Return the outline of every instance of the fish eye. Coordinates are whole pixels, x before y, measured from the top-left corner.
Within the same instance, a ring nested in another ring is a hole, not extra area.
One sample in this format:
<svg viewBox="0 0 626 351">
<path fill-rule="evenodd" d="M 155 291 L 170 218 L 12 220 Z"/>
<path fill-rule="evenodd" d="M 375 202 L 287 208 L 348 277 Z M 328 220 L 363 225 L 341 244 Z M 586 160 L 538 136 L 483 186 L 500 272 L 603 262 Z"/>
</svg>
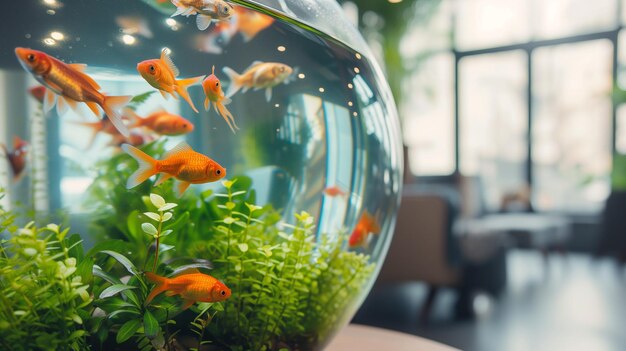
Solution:
<svg viewBox="0 0 626 351">
<path fill-rule="evenodd" d="M 35 60 L 35 55 L 31 53 L 32 54 L 28 54 L 27 56 L 27 60 L 31 62 L 34 62 Z"/>
<path fill-rule="evenodd" d="M 150 65 L 149 68 L 150 72 L 154 73 L 155 71 L 155 67 L 154 65 Z"/>
<path fill-rule="evenodd" d="M 218 87 L 219 87 L 219 82 L 216 82 L 215 86 Z"/>
<path fill-rule="evenodd" d="M 223 296 L 227 295 L 226 294 L 226 293 L 223 289 L 221 292 L 222 297 Z"/>
<path fill-rule="evenodd" d="M 182 126 L 183 128 L 187 128 L 187 124 L 185 122 Z"/>
<path fill-rule="evenodd" d="M 220 169 L 217 169 L 215 173 L 217 174 L 215 175 L 219 175 L 218 176 L 222 174 L 220 173 L 222 173 Z"/>
</svg>

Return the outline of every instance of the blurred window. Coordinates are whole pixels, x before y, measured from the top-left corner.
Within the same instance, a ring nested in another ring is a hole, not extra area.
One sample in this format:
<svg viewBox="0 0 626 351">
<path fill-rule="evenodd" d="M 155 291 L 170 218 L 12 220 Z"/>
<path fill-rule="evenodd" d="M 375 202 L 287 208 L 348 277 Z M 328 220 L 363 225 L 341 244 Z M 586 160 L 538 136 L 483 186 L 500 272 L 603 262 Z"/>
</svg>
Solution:
<svg viewBox="0 0 626 351">
<path fill-rule="evenodd" d="M 404 140 L 409 149 L 409 163 L 413 174 L 420 176 L 429 176 L 449 174 L 453 173 L 455 165 L 454 154 L 454 100 L 453 96 L 454 75 L 454 56 L 450 53 L 440 53 L 423 60 L 420 66 L 404 83 L 404 90 L 411 93 L 411 97 L 406 99 L 401 109 L 404 127 Z"/>
<path fill-rule="evenodd" d="M 533 120 L 532 127 L 533 197 L 535 208 L 542 210 L 555 210 L 596 211 L 600 209 L 609 191 L 609 175 L 611 164 L 612 139 L 611 124 L 612 55 L 613 47 L 609 40 L 596 40 L 585 42 L 539 48 L 533 52 L 532 98 L 533 102 Z"/>
<path fill-rule="evenodd" d="M 562 37 L 603 31 L 615 29 L 617 25 L 617 0 L 533 0 L 532 20 L 531 24 L 534 29 L 534 37 L 538 39 L 552 39 Z"/>
<path fill-rule="evenodd" d="M 527 60 L 525 52 L 518 50 L 508 52 L 471 56 L 462 59 L 459 64 L 459 84 L 460 170 L 463 175 L 472 176 L 479 176 L 483 184 L 490 184 L 485 187 L 484 201 L 487 209 L 494 210 L 499 208 L 500 200 L 505 193 L 518 191 L 526 185 L 525 174 L 527 155 L 527 116 L 528 116 L 526 95 L 527 87 Z"/>
</svg>

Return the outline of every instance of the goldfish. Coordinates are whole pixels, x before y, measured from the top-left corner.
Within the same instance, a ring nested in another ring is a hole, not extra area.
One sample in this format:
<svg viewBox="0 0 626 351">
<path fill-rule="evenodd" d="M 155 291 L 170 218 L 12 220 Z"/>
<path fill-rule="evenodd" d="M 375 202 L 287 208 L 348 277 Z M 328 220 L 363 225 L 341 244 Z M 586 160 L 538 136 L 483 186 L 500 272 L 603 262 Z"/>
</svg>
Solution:
<svg viewBox="0 0 626 351">
<path fill-rule="evenodd" d="M 40 104 L 43 104 L 46 91 L 46 87 L 41 85 L 37 86 L 36 86 L 29 89 L 28 90 L 31 96 L 37 100 Z"/>
<path fill-rule="evenodd" d="M 93 143 L 99 133 L 110 135 L 115 138 L 118 137 L 125 139 L 126 137 L 122 135 L 112 123 L 109 118 L 105 116 L 103 119 L 95 122 L 72 122 L 74 123 L 88 128 L 92 130 L 92 133 L 87 144 L 86 148 L 89 149 L 93 144 Z"/>
<path fill-rule="evenodd" d="M 17 136 L 14 136 L 13 146 L 13 150 L 9 151 L 4 144 L 0 144 L 0 146 L 4 151 L 12 171 L 14 181 L 19 181 L 23 175 L 24 170 L 26 166 L 26 158 L 28 151 L 28 143 Z"/>
<path fill-rule="evenodd" d="M 212 104 L 216 112 L 221 115 L 228 125 L 233 133 L 235 133 L 235 129 L 239 129 L 236 124 L 232 115 L 225 105 L 231 102 L 229 98 L 225 96 L 221 86 L 220 80 L 214 75 L 215 66 L 213 66 L 211 75 L 210 75 L 201 83 L 206 96 L 204 104 L 205 110 L 208 110 L 212 102 Z"/>
<path fill-rule="evenodd" d="M 332 197 L 339 196 L 345 196 L 346 194 L 346 192 L 341 189 L 341 188 L 337 186 L 333 186 L 331 187 L 327 187 L 324 191 L 325 194 Z"/>
<path fill-rule="evenodd" d="M 139 163 L 139 169 L 131 175 L 127 182 L 127 189 L 131 189 L 142 183 L 152 176 L 158 173 L 162 174 L 155 184 L 156 186 L 173 177 L 179 180 L 176 190 L 179 197 L 183 194 L 190 184 L 197 184 L 217 181 L 226 175 L 226 170 L 219 164 L 210 158 L 193 150 L 187 143 L 183 141 L 164 155 L 162 160 L 157 160 L 151 157 L 140 150 L 128 144 L 123 144 L 121 148 Z"/>
<path fill-rule="evenodd" d="M 124 135 L 128 135 L 129 132 L 122 120 L 117 110 L 129 102 L 132 96 L 108 96 L 100 92 L 100 86 L 91 77 L 84 73 L 86 65 L 82 64 L 67 64 L 43 52 L 19 47 L 14 50 L 22 67 L 29 72 L 43 85 L 47 88 L 44 100 L 44 109 L 46 113 L 56 104 L 58 113 L 62 114 L 66 111 L 68 106 L 75 110 L 77 102 L 85 102 L 96 116 L 100 117 L 99 105 L 118 130 Z"/>
<path fill-rule="evenodd" d="M 381 230 L 380 226 L 376 218 L 373 216 L 366 210 L 361 216 L 352 233 L 349 238 L 349 247 L 352 248 L 360 247 L 367 248 L 369 234 L 379 234 Z"/>
<path fill-rule="evenodd" d="M 120 134 L 113 136 L 107 145 L 113 147 L 120 148 L 124 143 L 129 144 L 136 147 L 143 145 L 153 140 L 153 139 L 141 133 L 135 131 L 131 131 L 129 136 L 125 137 Z"/>
<path fill-rule="evenodd" d="M 130 16 L 116 16 L 115 20 L 117 24 L 121 29 L 122 33 L 132 35 L 140 35 L 144 37 L 149 39 L 153 38 L 153 34 L 146 20 L 140 17 Z"/>
<path fill-rule="evenodd" d="M 179 15 L 185 16 L 196 15 L 196 24 L 199 30 L 204 30 L 208 28 L 213 20 L 225 20 L 231 17 L 234 11 L 232 5 L 229 4 L 222 0 L 172 0 L 172 2 L 178 9 L 170 16 L 173 17 Z"/>
<path fill-rule="evenodd" d="M 137 65 L 137 69 L 140 74 L 150 85 L 159 90 L 164 98 L 167 98 L 166 92 L 177 98 L 175 92 L 185 99 L 196 113 L 199 113 L 191 100 L 186 87 L 197 84 L 204 76 L 177 80 L 176 78 L 179 74 L 179 70 L 174 64 L 169 55 L 169 49 L 163 49 L 159 59 L 153 59 L 142 61 Z"/>
<path fill-rule="evenodd" d="M 163 135 L 173 136 L 187 134 L 193 131 L 194 127 L 193 123 L 181 116 L 170 113 L 164 110 L 158 110 L 143 118 L 137 115 L 133 110 L 128 108 L 123 111 L 124 115 L 129 117 L 132 121 L 128 128 L 133 128 L 144 127 L 158 134 Z"/>
<path fill-rule="evenodd" d="M 160 276 L 151 272 L 145 272 L 146 278 L 150 281 L 156 284 L 145 300 L 145 305 L 149 304 L 156 296 L 163 292 L 168 296 L 180 295 L 183 300 L 182 310 L 185 310 L 197 302 L 219 302 L 228 299 L 231 295 L 231 290 L 223 283 L 217 279 L 209 275 L 201 273 L 196 269 L 190 269 L 177 276 L 170 278 Z"/>
<path fill-rule="evenodd" d="M 229 67 L 224 67 L 223 71 L 230 79 L 230 84 L 226 96 L 231 97 L 243 87 L 243 93 L 252 88 L 256 90 L 265 88 L 265 96 L 268 103 L 271 99 L 272 93 L 272 87 L 284 82 L 288 83 L 288 78 L 294 70 L 289 66 L 281 63 L 256 61 L 240 75 Z"/>
<path fill-rule="evenodd" d="M 241 34 L 245 42 L 249 42 L 260 32 L 269 27 L 273 24 L 274 20 L 272 17 L 255 11 L 250 10 L 244 7 L 239 6 L 235 8 L 237 15 L 237 25 L 239 33 Z"/>
</svg>

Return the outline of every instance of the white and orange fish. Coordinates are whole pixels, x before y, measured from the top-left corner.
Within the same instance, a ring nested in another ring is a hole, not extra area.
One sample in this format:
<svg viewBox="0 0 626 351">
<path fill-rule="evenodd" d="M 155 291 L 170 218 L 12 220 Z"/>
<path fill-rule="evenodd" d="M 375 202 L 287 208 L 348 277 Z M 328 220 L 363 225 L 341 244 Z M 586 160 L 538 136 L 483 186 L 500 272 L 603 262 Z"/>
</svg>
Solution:
<svg viewBox="0 0 626 351">
<path fill-rule="evenodd" d="M 123 111 L 124 116 L 127 116 L 132 121 L 128 128 L 138 128 L 143 127 L 160 135 L 174 136 L 187 134 L 193 131 L 194 127 L 193 123 L 181 116 L 174 114 L 172 114 L 164 110 L 158 110 L 145 117 L 141 117 L 135 113 L 132 109 L 128 108 Z"/>
<path fill-rule="evenodd" d="M 185 142 L 181 142 L 175 147 L 164 155 L 162 160 L 157 160 L 146 154 L 140 150 L 128 144 L 123 144 L 122 149 L 135 159 L 139 164 L 139 169 L 131 175 L 127 182 L 127 189 L 131 189 L 142 183 L 155 174 L 161 173 L 161 177 L 156 181 L 155 187 L 172 177 L 179 180 L 176 190 L 179 197 L 183 194 L 190 184 L 198 184 L 217 181 L 226 175 L 226 170 L 220 164 L 208 157 L 195 151 Z"/>
<path fill-rule="evenodd" d="M 205 110 L 208 110 L 212 103 L 216 112 L 224 118 L 233 133 L 235 133 L 235 129 L 239 129 L 236 124 L 233 116 L 225 106 L 232 101 L 227 97 L 226 97 L 222 89 L 220 81 L 214 73 L 215 66 L 212 67 L 212 73 L 201 83 L 206 96 L 204 104 Z"/>
<path fill-rule="evenodd" d="M 177 8 L 176 12 L 170 16 L 173 17 L 179 15 L 187 17 L 191 15 L 196 15 L 196 23 L 199 30 L 204 30 L 208 28 L 213 21 L 219 21 L 226 20 L 231 17 L 234 12 L 233 7 L 223 0 L 172 0 L 172 2 Z"/>
<path fill-rule="evenodd" d="M 350 248 L 356 248 L 358 247 L 367 248 L 370 234 L 379 234 L 381 230 L 380 224 L 379 224 L 377 219 L 373 216 L 366 210 L 361 216 L 349 238 L 348 243 Z"/>
<path fill-rule="evenodd" d="M 15 52 L 22 67 L 29 72 L 43 85 L 47 88 L 44 100 L 44 109 L 46 113 L 56 104 L 58 113 L 62 114 L 66 111 L 68 106 L 75 110 L 77 102 L 84 102 L 99 118 L 101 114 L 98 108 L 99 105 L 122 135 L 128 135 L 129 132 L 117 110 L 129 102 L 132 96 L 108 96 L 100 92 L 100 87 L 91 77 L 84 73 L 86 65 L 82 64 L 66 64 L 59 60 L 40 51 L 17 47 Z"/>
<path fill-rule="evenodd" d="M 140 74 L 150 85 L 159 90 L 164 98 L 167 98 L 166 92 L 177 98 L 176 93 L 185 99 L 196 113 L 198 112 L 191 99 L 186 87 L 199 83 L 203 76 L 177 80 L 176 78 L 179 74 L 179 70 L 174 64 L 169 55 L 169 49 L 163 49 L 160 58 L 147 60 L 140 62 L 137 66 L 137 70 Z"/>
<path fill-rule="evenodd" d="M 28 148 L 29 144 L 18 136 L 14 136 L 13 146 L 13 150 L 8 150 L 6 146 L 0 143 L 0 148 L 2 148 L 9 163 L 12 173 L 14 182 L 19 181 L 24 174 L 24 171 L 26 167 L 26 157 L 28 152 Z"/>
<path fill-rule="evenodd" d="M 273 17 L 251 10 L 241 6 L 237 6 L 235 10 L 237 14 L 237 29 L 242 36 L 245 42 L 251 41 L 257 34 L 271 26 L 274 21 Z"/>
<path fill-rule="evenodd" d="M 289 78 L 293 71 L 291 67 L 285 64 L 274 62 L 266 62 L 256 61 L 240 75 L 229 67 L 224 67 L 223 71 L 230 79 L 230 84 L 226 93 L 226 97 L 232 97 L 235 93 L 241 89 L 244 93 L 249 89 L 259 90 L 260 89 L 265 89 L 265 96 L 268 103 L 271 99 L 273 87 L 283 82 L 288 83 Z"/>
<path fill-rule="evenodd" d="M 223 283 L 217 279 L 209 275 L 201 273 L 198 270 L 192 269 L 184 272 L 172 278 L 163 277 L 151 272 L 145 272 L 146 278 L 150 281 L 156 284 L 145 300 L 145 305 L 149 304 L 154 298 L 163 292 L 168 296 L 179 295 L 183 300 L 182 310 L 186 309 L 197 302 L 219 302 L 228 299 L 231 295 L 231 290 Z"/>
</svg>

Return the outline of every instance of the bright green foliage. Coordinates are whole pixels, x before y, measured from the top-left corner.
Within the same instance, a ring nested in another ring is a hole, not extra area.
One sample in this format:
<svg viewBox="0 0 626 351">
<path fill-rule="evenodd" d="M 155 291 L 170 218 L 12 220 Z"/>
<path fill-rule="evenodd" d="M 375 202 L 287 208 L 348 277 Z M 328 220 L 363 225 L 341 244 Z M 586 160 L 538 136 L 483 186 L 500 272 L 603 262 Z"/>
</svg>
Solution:
<svg viewBox="0 0 626 351">
<path fill-rule="evenodd" d="M 119 221 L 115 210 L 109 211 L 109 216 L 98 220 L 108 226 L 118 222 L 125 223 L 128 227 L 118 226 L 123 242 L 117 242 L 119 252 L 133 252 L 128 258 L 137 264 L 152 260 L 149 251 L 129 244 L 148 245 L 160 235 L 162 252 L 164 244 L 168 250 L 159 255 L 159 262 L 168 262 L 177 257 L 191 257 L 195 260 L 190 266 L 207 264 L 204 260 L 209 260 L 215 265 L 210 274 L 224 282 L 232 291 L 231 297 L 223 303 L 205 304 L 192 308 L 197 314 L 191 325 L 178 323 L 176 327 L 197 337 L 196 349 L 209 342 L 214 349 L 233 350 L 270 350 L 287 346 L 300 349 L 311 349 L 344 322 L 340 318 L 346 315 L 345 310 L 357 307 L 351 305 L 374 270 L 374 264 L 369 262 L 369 256 L 346 250 L 346 234 L 322 235 L 319 240 L 315 238 L 314 218 L 303 212 L 296 216 L 294 225 L 279 222 L 282 216 L 269 206 L 262 208 L 253 204 L 255 197 L 250 178 L 240 177 L 233 181 L 223 181 L 224 193 L 214 195 L 209 191 L 200 194 L 200 199 L 192 192 L 177 201 L 179 206 L 172 209 L 173 218 L 168 217 L 168 226 L 160 222 L 166 217 L 161 213 L 142 211 L 147 206 L 160 207 L 147 194 L 136 194 L 142 201 L 141 206 L 129 211 L 128 221 Z M 163 328 L 168 325 L 165 310 L 169 311 L 168 317 L 178 319 L 180 298 L 160 295 L 147 308 L 142 305 L 149 290 L 145 290 L 143 276 L 137 275 L 127 283 L 135 288 L 124 290 L 122 286 L 113 288 L 121 291 L 114 304 L 99 307 L 113 315 L 111 329 L 124 331 L 116 337 L 126 340 L 134 335 L 140 344 L 145 330 L 145 311 L 151 311 L 161 328 L 162 339 L 171 340 Z M 159 201 L 174 198 L 171 186 L 157 188 L 163 196 Z M 164 274 L 180 270 L 163 263 L 156 267 Z M 138 300 L 136 304 L 124 294 L 135 294 Z M 135 271 L 123 264 L 126 273 Z M 113 251 L 110 243 L 100 245 Z M 126 198 L 126 202 L 137 203 L 136 199 Z M 166 237 L 161 234 L 165 230 L 171 230 Z M 142 240 L 138 240 L 135 232 L 141 234 Z M 111 286 L 116 286 L 117 281 L 110 280 Z M 146 350 L 151 344 L 143 342 Z M 137 256 L 143 249 L 146 253 Z"/>
<path fill-rule="evenodd" d="M 11 233 L 9 239 L 0 243 L 0 350 L 84 350 L 88 348 L 86 338 L 88 334 L 85 325 L 88 321 L 92 310 L 89 284 L 92 280 L 92 261 L 84 256 L 80 238 L 76 235 L 67 237 L 68 229 L 62 229 L 53 223 L 43 228 L 36 228 L 32 222 L 23 228 Z M 5 228 L 7 223 L 0 219 L 1 228 Z M 7 213 L 0 210 L 0 217 L 5 217 Z"/>
</svg>

